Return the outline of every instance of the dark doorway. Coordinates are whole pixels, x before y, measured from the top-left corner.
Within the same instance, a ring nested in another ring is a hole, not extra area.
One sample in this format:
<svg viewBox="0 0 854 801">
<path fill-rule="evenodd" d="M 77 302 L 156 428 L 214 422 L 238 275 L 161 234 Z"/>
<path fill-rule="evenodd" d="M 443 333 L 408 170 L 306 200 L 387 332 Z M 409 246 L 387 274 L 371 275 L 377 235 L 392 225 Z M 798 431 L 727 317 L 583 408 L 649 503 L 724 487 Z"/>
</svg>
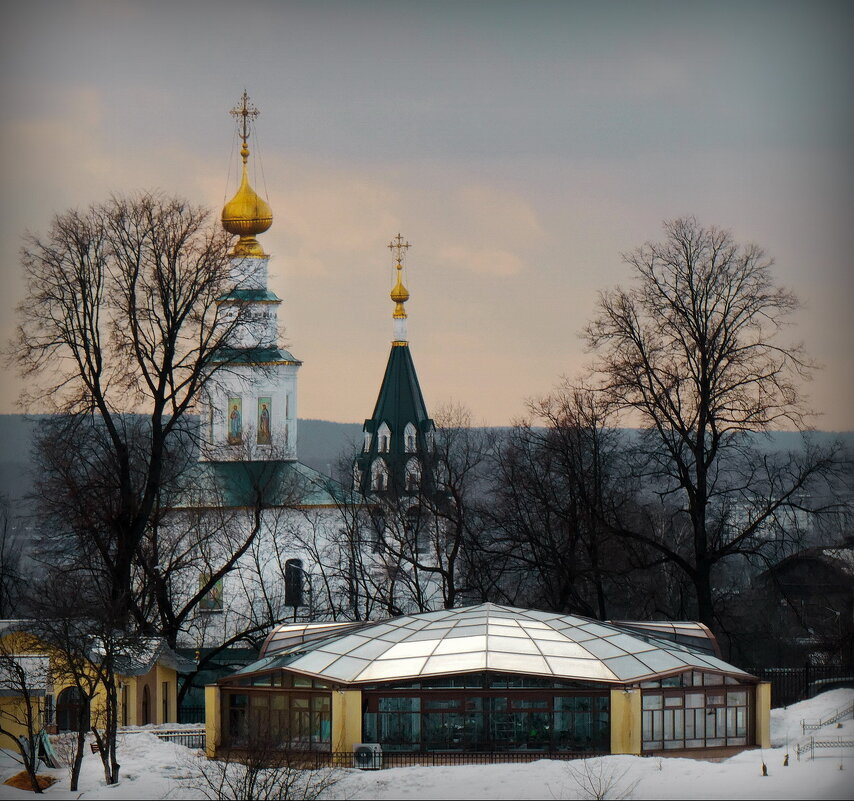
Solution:
<svg viewBox="0 0 854 801">
<path fill-rule="evenodd" d="M 56 723 L 59 731 L 79 731 L 82 716 L 83 728 L 88 730 L 89 716 L 89 703 L 76 687 L 70 687 L 63 690 L 58 696 L 56 704 Z"/>
<path fill-rule="evenodd" d="M 151 707 L 149 686 L 145 685 L 143 688 L 142 699 L 142 716 L 141 724 L 146 725 L 151 723 Z"/>
</svg>

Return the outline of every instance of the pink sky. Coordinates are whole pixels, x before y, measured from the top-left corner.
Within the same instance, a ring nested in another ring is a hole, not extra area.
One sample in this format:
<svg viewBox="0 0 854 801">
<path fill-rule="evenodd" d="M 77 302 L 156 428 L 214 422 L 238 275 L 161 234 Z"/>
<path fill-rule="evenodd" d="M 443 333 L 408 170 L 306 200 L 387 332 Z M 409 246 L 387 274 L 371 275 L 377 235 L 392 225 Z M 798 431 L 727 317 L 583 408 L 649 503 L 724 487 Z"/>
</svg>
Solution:
<svg viewBox="0 0 854 801">
<path fill-rule="evenodd" d="M 389 241 L 399 230 L 408 240 L 409 335 L 428 408 L 453 399 L 470 407 L 476 422 L 504 425 L 524 412 L 526 398 L 547 392 L 562 374 L 573 375 L 590 360 L 577 334 L 593 312 L 598 292 L 630 277 L 619 254 L 661 235 L 661 220 L 686 214 L 732 230 L 738 240 L 757 242 L 775 257 L 778 281 L 794 289 L 806 304 L 792 333 L 824 367 L 807 389 L 821 429 L 854 429 L 851 299 L 852 101 L 851 6 L 843 3 L 660 3 L 478 2 L 179 3 L 71 2 L 10 6 L 2 35 L 3 169 L 1 335 L 8 341 L 22 288 L 16 256 L 25 230 L 45 231 L 53 213 L 106 198 L 113 191 L 159 188 L 218 209 L 234 187 L 227 184 L 234 132 L 228 112 L 245 87 L 263 112 L 257 123 L 264 178 L 275 220 L 264 238 L 290 350 L 305 363 L 300 374 L 300 416 L 358 422 L 372 411 L 392 335 Z M 0 388 L 0 412 L 15 412 L 20 383 L 9 373 Z"/>
</svg>

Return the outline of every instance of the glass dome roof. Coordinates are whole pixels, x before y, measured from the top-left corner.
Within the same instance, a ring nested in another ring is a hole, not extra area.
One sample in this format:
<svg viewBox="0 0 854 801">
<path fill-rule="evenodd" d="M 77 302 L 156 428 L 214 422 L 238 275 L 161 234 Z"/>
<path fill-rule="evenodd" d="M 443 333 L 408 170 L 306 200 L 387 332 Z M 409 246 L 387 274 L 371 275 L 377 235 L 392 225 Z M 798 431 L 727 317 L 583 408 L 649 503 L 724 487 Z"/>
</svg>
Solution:
<svg viewBox="0 0 854 801">
<path fill-rule="evenodd" d="M 381 622 L 341 625 L 334 634 L 319 627 L 310 632 L 304 624 L 278 627 L 268 639 L 259 662 L 241 669 L 240 673 L 249 673 L 264 669 L 281 668 L 333 682 L 356 684 L 407 680 L 484 670 L 527 674 L 547 677 L 622 684 L 641 681 L 686 670 L 712 671 L 747 676 L 743 671 L 707 653 L 630 628 L 580 617 L 488 604 L 409 615 Z"/>
</svg>

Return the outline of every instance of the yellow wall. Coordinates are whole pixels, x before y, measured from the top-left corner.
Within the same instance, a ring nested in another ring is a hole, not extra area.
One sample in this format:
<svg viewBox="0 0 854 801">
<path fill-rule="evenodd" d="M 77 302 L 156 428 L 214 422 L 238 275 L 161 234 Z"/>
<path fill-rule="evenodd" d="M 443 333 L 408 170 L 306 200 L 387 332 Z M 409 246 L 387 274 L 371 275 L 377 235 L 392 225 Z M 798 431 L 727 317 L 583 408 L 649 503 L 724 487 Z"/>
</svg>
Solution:
<svg viewBox="0 0 854 801">
<path fill-rule="evenodd" d="M 347 690 L 343 691 L 333 690 L 331 710 L 332 716 L 332 752 L 350 752 L 355 744 L 362 742 L 362 694 L 360 690 Z"/>
<path fill-rule="evenodd" d="M 23 699 L 15 697 L 0 697 L 0 727 L 9 732 L 12 737 L 0 733 L 0 748 L 17 750 L 17 744 L 12 738 L 28 736 L 27 725 L 27 710 Z M 32 713 L 35 717 L 34 722 L 34 732 L 38 732 L 41 727 L 44 697 L 36 697 L 31 700 Z"/>
<path fill-rule="evenodd" d="M 641 724 L 642 720 L 641 705 L 641 691 L 637 689 L 626 691 L 619 689 L 611 689 L 610 697 L 611 754 L 641 754 Z"/>
<path fill-rule="evenodd" d="M 25 702 L 19 697 L 10 696 L 4 697 L 0 696 L 0 726 L 11 733 L 13 737 L 27 736 L 27 712 Z M 41 643 L 31 635 L 21 632 L 12 632 L 0 638 L 0 653 L 15 655 L 16 654 L 43 654 L 45 650 Z M 34 725 L 37 732 L 41 727 L 44 699 L 41 695 L 32 699 L 32 710 L 31 714 L 35 715 Z M 0 748 L 17 748 L 16 743 L 7 736 L 0 734 Z"/>
<path fill-rule="evenodd" d="M 771 682 L 761 682 L 756 686 L 755 707 L 755 733 L 756 745 L 762 748 L 770 748 L 771 744 L 770 733 Z"/>
<path fill-rule="evenodd" d="M 178 717 L 177 710 L 177 674 L 174 669 L 157 665 L 154 670 L 154 684 L 155 692 L 153 696 L 156 700 L 156 707 L 154 720 L 158 723 L 177 722 Z M 168 702 L 167 714 L 165 719 L 163 713 L 163 688 L 164 682 L 168 684 L 167 698 Z"/>
<path fill-rule="evenodd" d="M 216 754 L 216 749 L 220 743 L 221 733 L 221 699 L 218 686 L 214 684 L 205 686 L 205 717 L 206 739 L 206 755 L 210 758 L 214 758 Z M 335 719 L 333 710 L 333 723 Z"/>
</svg>

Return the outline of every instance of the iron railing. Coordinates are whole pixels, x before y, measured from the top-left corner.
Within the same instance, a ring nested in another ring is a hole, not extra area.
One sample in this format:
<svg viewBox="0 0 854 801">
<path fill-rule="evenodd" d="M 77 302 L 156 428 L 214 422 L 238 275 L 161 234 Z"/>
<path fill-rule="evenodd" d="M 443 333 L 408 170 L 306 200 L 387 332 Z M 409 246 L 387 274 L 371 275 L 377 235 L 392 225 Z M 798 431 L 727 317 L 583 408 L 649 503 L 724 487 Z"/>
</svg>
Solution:
<svg viewBox="0 0 854 801">
<path fill-rule="evenodd" d="M 813 666 L 808 665 L 799 668 L 762 667 L 744 668 L 747 672 L 771 683 L 771 703 L 773 707 L 788 706 L 799 701 L 813 697 L 820 692 L 837 685 L 845 685 L 854 686 L 854 667 L 826 665 Z"/>
<path fill-rule="evenodd" d="M 847 717 L 854 716 L 854 701 L 846 707 L 838 709 L 836 711 L 825 718 L 811 721 L 805 720 L 801 720 L 802 730 L 804 734 L 808 731 L 817 730 L 827 725 L 839 722 Z"/>
<path fill-rule="evenodd" d="M 368 769 L 429 766 L 452 766 L 486 764 L 523 764 L 544 759 L 555 760 L 573 760 L 605 756 L 607 752 L 516 752 L 512 751 L 492 752 L 416 752 L 382 751 L 369 761 Z M 291 751 L 283 751 L 271 759 L 296 767 L 313 769 L 367 767 L 364 763 L 357 763 L 354 751 L 338 752 L 328 752 L 307 750 Z M 231 752 L 237 759 L 249 749 L 234 748 Z M 218 749 L 218 755 L 223 756 L 230 750 L 225 746 Z"/>
<path fill-rule="evenodd" d="M 854 748 L 854 738 L 848 737 L 818 737 L 812 736 L 796 745 L 795 749 L 798 760 L 800 760 L 802 754 L 809 754 L 809 759 L 815 759 L 815 753 L 816 749 L 835 750 L 846 748 Z M 838 753 L 824 754 L 824 755 L 825 756 L 837 756 Z"/>
<path fill-rule="evenodd" d="M 151 734 L 162 740 L 179 744 L 194 749 L 204 749 L 206 745 L 206 727 L 189 727 L 172 729 L 158 728 L 147 728 L 119 729 L 117 733 L 121 735 Z"/>
</svg>

